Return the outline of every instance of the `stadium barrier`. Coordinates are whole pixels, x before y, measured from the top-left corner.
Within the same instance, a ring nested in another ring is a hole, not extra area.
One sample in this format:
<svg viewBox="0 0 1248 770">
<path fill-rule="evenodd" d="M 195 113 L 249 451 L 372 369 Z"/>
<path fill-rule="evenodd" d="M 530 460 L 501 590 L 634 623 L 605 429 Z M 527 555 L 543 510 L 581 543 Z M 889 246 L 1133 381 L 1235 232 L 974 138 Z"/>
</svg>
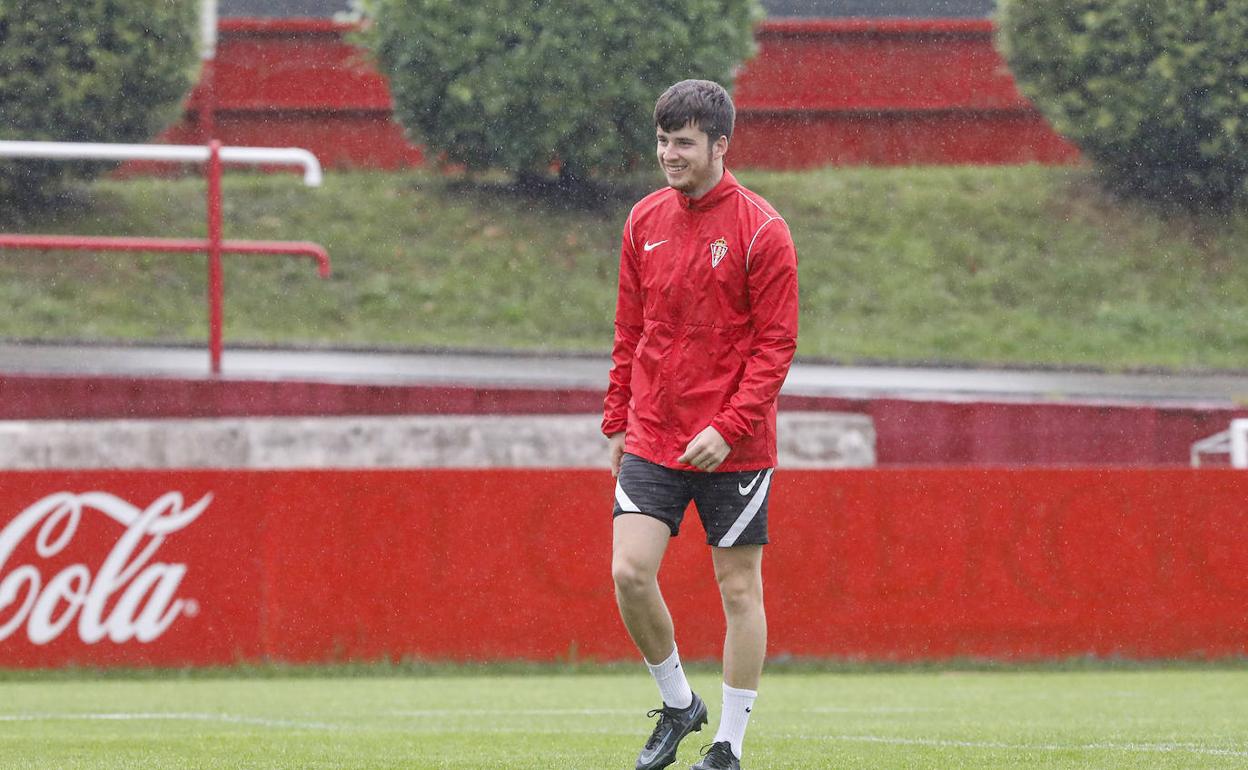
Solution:
<svg viewBox="0 0 1248 770">
<path fill-rule="evenodd" d="M 306 257 L 316 260 L 320 277 L 328 279 L 331 269 L 328 253 L 318 244 L 302 242 L 227 240 L 223 237 L 221 180 L 223 163 L 262 165 L 301 166 L 304 170 L 304 182 L 309 186 L 319 186 L 323 178 L 320 163 L 312 153 L 300 148 L 248 147 L 225 147 L 214 140 L 203 146 L 21 141 L 0 141 L 0 157 L 23 159 L 119 161 L 150 161 L 206 164 L 207 192 L 207 237 L 202 239 L 55 235 L 0 234 L 0 254 L 5 248 L 44 251 L 106 251 L 205 254 L 208 260 L 209 346 L 211 375 L 220 375 L 223 341 L 223 254 L 278 255 Z"/>
<path fill-rule="evenodd" d="M 203 665 L 254 661 L 498 660 L 636 659 L 616 613 L 609 574 L 611 477 L 603 471 L 564 469 L 351 470 L 52 471 L 0 473 L 0 667 Z M 1248 653 L 1248 513 L 1248 475 L 1230 470 L 974 469 L 791 471 L 778 472 L 770 514 L 773 538 L 765 560 L 771 656 L 909 661 L 973 657 L 1016 661 L 1077 656 L 1148 658 L 1243 656 Z M 695 518 L 670 550 L 662 575 L 686 659 L 716 659 L 723 639 L 719 599 Z"/>
<path fill-rule="evenodd" d="M 780 395 L 780 411 L 857 413 L 869 417 L 873 427 L 876 462 L 882 466 L 961 466 L 983 464 L 1026 466 L 1189 466 L 1191 444 L 1224 429 L 1232 419 L 1248 417 L 1248 409 L 1226 402 L 1115 403 L 1111 402 L 942 400 Z M 0 373 L 0 420 L 26 420 L 255 417 L 260 416 L 500 415 L 583 414 L 602 409 L 602 389 L 383 383 L 350 383 L 294 380 L 188 379 L 167 376 L 127 377 L 82 374 L 52 375 Z M 1226 457 L 1208 459 L 1225 464 Z"/>
</svg>

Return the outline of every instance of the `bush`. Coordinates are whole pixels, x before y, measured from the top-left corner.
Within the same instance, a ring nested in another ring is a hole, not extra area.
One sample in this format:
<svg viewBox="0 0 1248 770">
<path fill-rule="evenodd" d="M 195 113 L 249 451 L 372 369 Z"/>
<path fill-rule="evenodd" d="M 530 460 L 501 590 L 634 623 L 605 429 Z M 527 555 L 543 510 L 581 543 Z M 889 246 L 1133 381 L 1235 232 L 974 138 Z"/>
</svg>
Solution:
<svg viewBox="0 0 1248 770">
<path fill-rule="evenodd" d="M 627 171 L 653 146 L 654 134 L 649 118 L 658 95 L 673 82 L 690 77 L 712 79 L 730 87 L 736 67 L 754 51 L 753 25 L 763 14 L 756 0 L 629 0 L 477 0 L 468 4 L 449 0 L 357 0 L 356 6 L 366 20 L 362 37 L 389 78 L 398 121 L 435 156 L 472 169 L 499 168 L 524 176 L 545 175 L 556 161 L 564 181 Z"/>
<path fill-rule="evenodd" d="M 89 2 L 49 2 L 45 0 L 0 0 L 0 139 L 121 142 L 148 140 L 172 119 L 193 75 L 197 40 L 197 3 L 193 0 L 93 0 Z M 67 179 L 88 177 L 102 168 L 99 164 L 29 161 L 0 161 L 0 201 L 7 206 L 28 206 L 54 196 Z"/>
<path fill-rule="evenodd" d="M 1030 98 L 1060 132 L 1079 146 L 1117 188 L 1146 197 L 1195 207 L 1231 205 L 1248 197 L 1248 57 L 1244 56 L 1248 39 L 1248 0 L 1002 0 L 999 13 L 999 44 L 1023 93 Z"/>
</svg>

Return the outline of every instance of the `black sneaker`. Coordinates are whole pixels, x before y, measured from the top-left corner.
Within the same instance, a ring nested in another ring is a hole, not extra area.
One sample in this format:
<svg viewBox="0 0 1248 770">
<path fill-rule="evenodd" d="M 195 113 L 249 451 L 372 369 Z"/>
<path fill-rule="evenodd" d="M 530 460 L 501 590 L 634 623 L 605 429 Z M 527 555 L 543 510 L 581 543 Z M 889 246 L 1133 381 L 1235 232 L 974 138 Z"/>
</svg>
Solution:
<svg viewBox="0 0 1248 770">
<path fill-rule="evenodd" d="M 635 770 L 658 770 L 666 767 L 675 761 L 678 745 L 689 733 L 699 731 L 707 722 L 707 709 L 705 703 L 694 693 L 692 702 L 687 708 L 681 709 L 665 706 L 648 712 L 649 717 L 658 717 L 658 722 L 638 757 Z"/>
<path fill-rule="evenodd" d="M 741 766 L 739 761 L 732 751 L 731 744 L 727 741 L 721 741 L 712 744 L 708 747 L 704 747 L 703 759 L 693 766 L 691 770 L 740 770 Z"/>
</svg>

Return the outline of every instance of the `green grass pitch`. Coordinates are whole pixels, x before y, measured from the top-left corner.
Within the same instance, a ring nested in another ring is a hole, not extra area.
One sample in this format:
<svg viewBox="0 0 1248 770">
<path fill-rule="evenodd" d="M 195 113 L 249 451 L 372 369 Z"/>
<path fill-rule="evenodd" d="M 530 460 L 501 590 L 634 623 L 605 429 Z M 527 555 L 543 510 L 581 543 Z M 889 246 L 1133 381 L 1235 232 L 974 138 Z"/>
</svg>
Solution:
<svg viewBox="0 0 1248 770">
<path fill-rule="evenodd" d="M 193 676 L 84 677 L 11 675 L 0 680 L 0 768 L 488 768 L 560 770 L 629 769 L 652 724 L 644 715 L 658 698 L 646 672 L 589 671 L 514 674 L 463 672 L 397 675 Z M 1085 670 L 993 670 L 773 671 L 766 675 L 746 743 L 745 768 L 893 768 L 947 770 L 963 768 L 1248 768 L 1248 668 L 1235 665 Z M 687 768 L 712 737 L 718 713 L 719 681 L 714 672 L 701 670 L 691 680 L 711 707 L 711 724 L 684 742 L 674 768 Z"/>
</svg>

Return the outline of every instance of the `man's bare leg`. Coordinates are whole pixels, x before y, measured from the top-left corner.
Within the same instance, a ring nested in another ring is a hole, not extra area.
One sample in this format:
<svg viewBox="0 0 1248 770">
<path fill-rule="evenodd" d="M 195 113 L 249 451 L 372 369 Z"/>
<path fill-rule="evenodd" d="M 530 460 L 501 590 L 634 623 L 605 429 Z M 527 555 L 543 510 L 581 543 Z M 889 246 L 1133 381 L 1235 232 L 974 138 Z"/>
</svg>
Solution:
<svg viewBox="0 0 1248 770">
<path fill-rule="evenodd" d="M 747 545 L 728 548 L 712 548 L 712 558 L 723 604 L 727 628 L 724 646 L 724 681 L 734 688 L 754 690 L 758 687 L 765 656 L 767 631 L 763 599 L 761 564 L 763 547 L 759 545 Z"/>
<path fill-rule="evenodd" d="M 675 648 L 673 623 L 658 586 L 657 574 L 671 536 L 669 527 L 660 520 L 645 515 L 624 513 L 614 518 L 612 573 L 617 601 L 622 619 L 630 635 L 648 663 L 656 664 L 668 658 Z"/>
<path fill-rule="evenodd" d="M 728 548 L 712 548 L 712 557 L 725 614 L 727 628 L 724 646 L 724 697 L 720 723 L 714 742 L 728 741 L 736 757 L 741 758 L 743 739 L 757 693 L 766 651 L 766 623 L 761 572 L 762 545 L 745 545 Z"/>
<path fill-rule="evenodd" d="M 658 686 L 665 707 L 651 714 L 660 718 L 638 757 L 636 770 L 656 770 L 672 764 L 680 742 L 691 732 L 699 731 L 707 721 L 706 704 L 692 692 L 676 651 L 672 619 L 658 587 L 657 573 L 670 538 L 670 530 L 665 523 L 648 516 L 627 513 L 615 516 L 612 570 L 621 616 Z"/>
</svg>

